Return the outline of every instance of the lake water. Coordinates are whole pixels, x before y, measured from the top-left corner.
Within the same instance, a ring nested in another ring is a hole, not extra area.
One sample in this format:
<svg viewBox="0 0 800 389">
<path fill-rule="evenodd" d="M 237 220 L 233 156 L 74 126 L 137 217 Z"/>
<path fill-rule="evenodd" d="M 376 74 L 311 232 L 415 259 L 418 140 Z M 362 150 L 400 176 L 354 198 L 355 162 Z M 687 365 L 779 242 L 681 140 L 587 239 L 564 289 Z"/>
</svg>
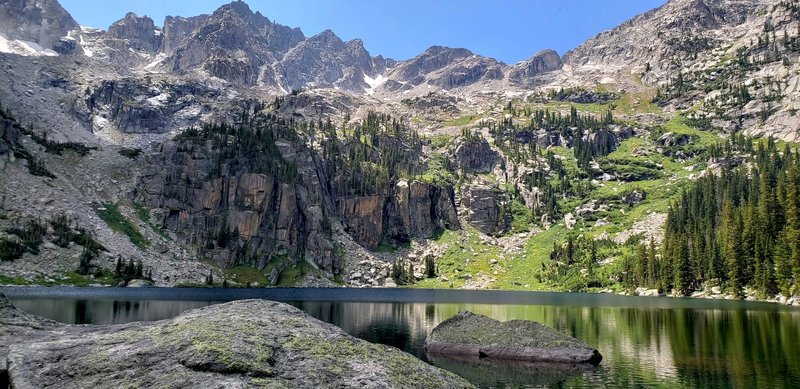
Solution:
<svg viewBox="0 0 800 389">
<path fill-rule="evenodd" d="M 481 387 L 599 387 L 800 388 L 800 310 L 769 303 L 740 302 L 658 297 L 632 297 L 596 294 L 395 289 L 184 289 L 66 288 L 0 288 L 20 309 L 63 322 L 105 324 L 170 318 L 187 309 L 243 298 L 262 298 L 289 302 L 315 317 L 336 325 L 357 337 L 398 347 L 428 362 L 461 375 Z M 426 357 L 422 347 L 425 337 L 439 323 L 465 308 L 500 320 L 521 319 L 535 320 L 584 341 L 597 348 L 604 357 L 599 367 L 588 369 L 563 369 L 539 365 L 495 364 Z"/>
</svg>

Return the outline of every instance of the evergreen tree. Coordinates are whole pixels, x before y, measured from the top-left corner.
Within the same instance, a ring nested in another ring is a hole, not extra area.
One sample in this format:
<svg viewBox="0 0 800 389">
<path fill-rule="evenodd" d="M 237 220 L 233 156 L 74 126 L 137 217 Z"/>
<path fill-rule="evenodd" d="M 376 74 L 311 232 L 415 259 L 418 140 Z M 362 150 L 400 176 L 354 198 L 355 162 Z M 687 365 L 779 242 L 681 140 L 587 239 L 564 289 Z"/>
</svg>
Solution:
<svg viewBox="0 0 800 389">
<path fill-rule="evenodd" d="M 741 236 L 739 223 L 735 214 L 734 205 L 730 199 L 726 199 L 724 204 L 722 217 L 723 221 L 723 226 L 722 230 L 725 241 L 725 261 L 728 271 L 728 278 L 732 293 L 737 297 L 742 297 L 743 290 L 742 279 L 743 273 L 740 260 L 741 254 Z"/>
<path fill-rule="evenodd" d="M 775 264 L 776 272 L 775 276 L 778 290 L 783 296 L 787 297 L 791 295 L 792 287 L 792 267 L 791 263 L 792 257 L 792 250 L 787 238 L 787 233 L 785 232 L 780 234 L 775 246 Z"/>
</svg>

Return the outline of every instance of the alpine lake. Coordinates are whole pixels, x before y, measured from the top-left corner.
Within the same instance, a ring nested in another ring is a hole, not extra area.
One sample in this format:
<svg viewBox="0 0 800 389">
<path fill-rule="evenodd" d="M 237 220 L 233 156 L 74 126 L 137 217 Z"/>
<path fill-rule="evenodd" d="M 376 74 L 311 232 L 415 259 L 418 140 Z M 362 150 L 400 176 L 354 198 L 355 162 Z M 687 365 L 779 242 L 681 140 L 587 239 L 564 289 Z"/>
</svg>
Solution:
<svg viewBox="0 0 800 389">
<path fill-rule="evenodd" d="M 65 323 L 86 324 L 106 324 L 167 319 L 189 309 L 238 299 L 261 298 L 290 303 L 316 318 L 333 324 L 361 339 L 395 346 L 427 362 L 460 375 L 482 388 L 578 388 L 599 387 L 622 388 L 683 387 L 706 388 L 800 388 L 800 309 L 772 303 L 663 297 L 634 297 L 603 294 L 405 289 L 189 289 L 149 288 L 145 289 L 60 287 L 56 288 L 0 288 L 19 309 Z M 439 323 L 464 309 L 500 320 L 522 319 L 535 320 L 587 343 L 601 352 L 603 360 L 597 368 L 558 368 L 553 366 L 494 362 L 482 359 L 480 363 L 428 357 L 422 347 L 427 334 Z"/>
</svg>

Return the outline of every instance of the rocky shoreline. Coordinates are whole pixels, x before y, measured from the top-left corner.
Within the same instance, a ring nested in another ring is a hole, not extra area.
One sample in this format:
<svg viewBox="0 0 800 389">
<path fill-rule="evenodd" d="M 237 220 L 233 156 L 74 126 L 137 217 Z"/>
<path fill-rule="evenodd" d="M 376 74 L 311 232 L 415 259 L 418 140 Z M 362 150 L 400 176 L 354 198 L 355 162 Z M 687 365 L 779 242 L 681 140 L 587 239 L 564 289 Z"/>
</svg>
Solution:
<svg viewBox="0 0 800 389">
<path fill-rule="evenodd" d="M 729 293 L 723 293 L 720 287 L 713 287 L 709 289 L 695 291 L 689 296 L 681 296 L 673 293 L 669 294 L 660 293 L 657 289 L 651 289 L 640 287 L 635 289 L 632 294 L 625 292 L 618 293 L 610 289 L 601 290 L 599 293 L 617 294 L 627 296 L 656 297 L 676 297 L 719 300 L 737 300 L 755 302 L 777 303 L 778 304 L 796 307 L 800 307 L 800 296 L 796 296 L 786 297 L 782 295 L 767 299 L 758 298 L 754 290 L 745 288 L 745 295 L 744 299 L 738 299 L 733 295 Z"/>
</svg>

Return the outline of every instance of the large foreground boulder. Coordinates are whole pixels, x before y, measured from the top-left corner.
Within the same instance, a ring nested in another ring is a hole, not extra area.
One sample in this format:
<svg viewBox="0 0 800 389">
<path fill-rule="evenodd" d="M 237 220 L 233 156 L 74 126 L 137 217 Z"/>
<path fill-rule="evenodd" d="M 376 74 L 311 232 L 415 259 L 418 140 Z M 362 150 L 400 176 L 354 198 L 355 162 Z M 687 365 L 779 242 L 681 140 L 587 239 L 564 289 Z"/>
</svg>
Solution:
<svg viewBox="0 0 800 389">
<path fill-rule="evenodd" d="M 351 337 L 335 326 L 318 320 L 287 304 L 261 300 L 245 300 L 190 310 L 170 320 L 106 326 L 64 325 L 19 311 L 0 293 L 0 368 L 7 368 L 4 375 L 13 388 L 68 387 L 162 387 L 173 388 L 196 387 L 210 388 L 251 387 L 292 388 L 378 388 L 399 387 L 473 388 L 469 382 L 451 373 L 429 365 L 393 347 L 371 343 Z"/>
<path fill-rule="evenodd" d="M 425 350 L 429 353 L 470 357 L 542 362 L 575 364 L 584 363 L 594 365 L 599 364 L 602 358 L 599 352 L 581 341 L 551 329 L 537 322 L 524 320 L 499 321 L 467 311 L 463 311 L 439 324 L 426 339 Z"/>
</svg>

